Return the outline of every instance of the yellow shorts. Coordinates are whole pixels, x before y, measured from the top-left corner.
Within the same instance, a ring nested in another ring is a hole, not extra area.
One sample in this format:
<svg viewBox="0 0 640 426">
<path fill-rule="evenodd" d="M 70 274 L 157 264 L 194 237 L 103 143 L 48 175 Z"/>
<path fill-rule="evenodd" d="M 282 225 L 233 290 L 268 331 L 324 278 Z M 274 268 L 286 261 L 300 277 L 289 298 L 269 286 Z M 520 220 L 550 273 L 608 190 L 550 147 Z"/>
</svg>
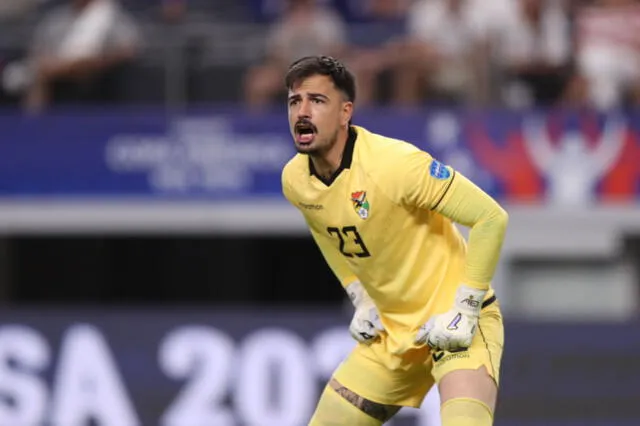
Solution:
<svg viewBox="0 0 640 426">
<path fill-rule="evenodd" d="M 484 365 L 497 385 L 499 381 L 499 372 L 504 340 L 503 322 L 498 301 L 494 299 L 482 309 L 479 321 L 479 326 L 471 345 L 467 350 L 451 353 L 445 351 L 431 352 L 426 349 L 416 362 L 393 370 L 386 367 L 380 358 L 380 354 L 371 346 L 359 344 L 336 370 L 334 376 L 340 383 L 362 397 L 381 404 L 419 407 L 431 387 L 449 372 L 464 369 L 477 369 Z"/>
</svg>

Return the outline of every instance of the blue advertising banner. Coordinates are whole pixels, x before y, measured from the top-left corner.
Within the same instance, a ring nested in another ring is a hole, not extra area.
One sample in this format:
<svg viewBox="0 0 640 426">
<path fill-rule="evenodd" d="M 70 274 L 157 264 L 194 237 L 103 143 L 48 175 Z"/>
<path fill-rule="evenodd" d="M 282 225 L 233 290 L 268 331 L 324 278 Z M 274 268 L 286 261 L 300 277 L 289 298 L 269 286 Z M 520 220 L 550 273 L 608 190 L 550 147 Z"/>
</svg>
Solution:
<svg viewBox="0 0 640 426">
<path fill-rule="evenodd" d="M 36 118 L 6 115 L 0 116 L 0 198 L 28 197 L 151 199 L 184 198 L 220 201 L 273 199 L 281 201 L 280 169 L 294 153 L 285 112 L 276 112 L 259 115 L 230 109 L 195 111 L 178 116 L 169 116 L 160 111 L 146 110 L 61 113 Z M 637 201 L 640 194 L 640 115 L 627 113 L 598 115 L 591 113 L 486 111 L 481 113 L 435 110 L 407 112 L 372 110 L 358 113 L 355 122 L 375 132 L 414 143 L 466 175 L 498 199 L 513 202 L 581 205 L 593 202 Z"/>
<path fill-rule="evenodd" d="M 355 344 L 347 332 L 348 313 L 335 309 L 282 309 L 275 311 L 237 308 L 171 308 L 163 309 L 121 309 L 105 310 L 52 308 L 4 310 L 0 314 L 0 425 L 54 426 L 99 425 L 127 426 L 148 425 L 194 426 L 305 426 L 326 380 Z M 495 426 L 630 426 L 640 424 L 638 379 L 640 375 L 640 326 L 636 324 L 507 324 L 500 397 Z M 421 410 L 405 409 L 389 424 L 393 426 L 439 426 L 437 392 L 430 394 Z"/>
</svg>

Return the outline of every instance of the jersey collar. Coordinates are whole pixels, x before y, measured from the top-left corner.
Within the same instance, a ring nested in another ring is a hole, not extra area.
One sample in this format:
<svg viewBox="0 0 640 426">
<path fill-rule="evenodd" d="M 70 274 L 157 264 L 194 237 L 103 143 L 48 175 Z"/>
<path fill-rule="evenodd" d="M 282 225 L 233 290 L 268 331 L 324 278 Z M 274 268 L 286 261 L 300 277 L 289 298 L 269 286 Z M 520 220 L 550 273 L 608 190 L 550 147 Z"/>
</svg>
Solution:
<svg viewBox="0 0 640 426">
<path fill-rule="evenodd" d="M 337 170 L 327 179 L 323 178 L 317 174 L 311 158 L 308 161 L 310 175 L 315 177 L 326 185 L 328 186 L 332 184 L 339 175 L 344 169 L 349 169 L 351 166 L 355 144 L 357 137 L 357 132 L 353 126 L 349 126 L 348 136 L 343 153 L 341 163 Z"/>
</svg>

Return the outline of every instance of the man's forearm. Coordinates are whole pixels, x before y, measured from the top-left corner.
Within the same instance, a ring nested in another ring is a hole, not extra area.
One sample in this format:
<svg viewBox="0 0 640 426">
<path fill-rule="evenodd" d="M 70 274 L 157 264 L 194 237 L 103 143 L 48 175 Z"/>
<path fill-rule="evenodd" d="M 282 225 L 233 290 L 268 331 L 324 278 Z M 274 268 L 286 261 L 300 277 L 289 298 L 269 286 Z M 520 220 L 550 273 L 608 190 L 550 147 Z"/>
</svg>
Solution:
<svg viewBox="0 0 640 426">
<path fill-rule="evenodd" d="M 470 227 L 467 255 L 463 282 L 468 286 L 484 290 L 488 289 L 496 268 L 506 231 L 508 216 L 506 212 L 497 202 L 466 178 L 458 173 L 455 178 L 442 201 L 438 206 L 437 211 L 457 223 Z"/>
<path fill-rule="evenodd" d="M 54 80 L 59 78 L 79 76 L 89 74 L 117 65 L 130 59 L 135 55 L 135 50 L 131 49 L 122 49 L 103 55 L 79 59 L 65 60 L 53 60 L 45 61 L 41 66 L 41 75 L 47 80 Z"/>
<path fill-rule="evenodd" d="M 79 74 L 95 72 L 117 65 L 130 59 L 134 56 L 134 49 L 122 49 L 96 57 L 78 60 L 71 62 L 68 71 L 72 74 Z"/>
</svg>

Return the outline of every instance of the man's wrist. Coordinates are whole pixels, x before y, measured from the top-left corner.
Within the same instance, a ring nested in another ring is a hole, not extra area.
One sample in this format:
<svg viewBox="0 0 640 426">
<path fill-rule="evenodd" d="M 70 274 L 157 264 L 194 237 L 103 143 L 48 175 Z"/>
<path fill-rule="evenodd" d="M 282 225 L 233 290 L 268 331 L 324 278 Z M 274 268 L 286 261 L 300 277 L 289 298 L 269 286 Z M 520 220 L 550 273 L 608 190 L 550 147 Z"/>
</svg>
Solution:
<svg viewBox="0 0 640 426">
<path fill-rule="evenodd" d="M 456 293 L 455 304 L 458 309 L 467 315 L 478 316 L 482 308 L 482 304 L 488 290 L 481 290 L 476 288 L 470 287 L 465 284 L 461 284 L 458 288 Z"/>
<path fill-rule="evenodd" d="M 365 302 L 371 300 L 369 296 L 366 292 L 362 285 L 359 281 L 355 281 L 348 285 L 345 289 L 352 303 L 356 308 L 360 306 Z"/>
</svg>

